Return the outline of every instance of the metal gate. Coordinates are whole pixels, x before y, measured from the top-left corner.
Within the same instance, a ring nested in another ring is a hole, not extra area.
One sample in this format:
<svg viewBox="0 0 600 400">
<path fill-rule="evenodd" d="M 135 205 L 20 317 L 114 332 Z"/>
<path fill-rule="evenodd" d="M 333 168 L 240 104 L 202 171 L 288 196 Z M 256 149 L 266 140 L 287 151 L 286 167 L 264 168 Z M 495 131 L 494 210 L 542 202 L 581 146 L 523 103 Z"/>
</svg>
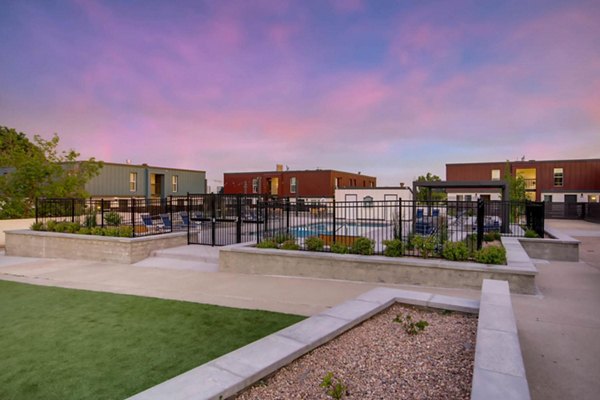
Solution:
<svg viewBox="0 0 600 400">
<path fill-rule="evenodd" d="M 263 200 L 263 196 L 255 195 L 232 195 L 210 194 L 189 194 L 187 201 L 187 205 L 190 222 L 188 226 L 188 244 L 196 244 L 216 246 L 220 246 L 251 241 L 256 241 L 256 233 L 263 222 L 260 210 L 259 203 Z"/>
</svg>

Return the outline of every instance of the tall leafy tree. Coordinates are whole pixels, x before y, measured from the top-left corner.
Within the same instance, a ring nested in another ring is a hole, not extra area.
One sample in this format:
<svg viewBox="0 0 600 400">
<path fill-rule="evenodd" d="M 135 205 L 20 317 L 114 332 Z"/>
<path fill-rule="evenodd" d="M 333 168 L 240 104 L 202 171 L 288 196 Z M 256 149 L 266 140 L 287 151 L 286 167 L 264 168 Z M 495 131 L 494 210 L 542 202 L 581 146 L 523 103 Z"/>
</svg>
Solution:
<svg viewBox="0 0 600 400">
<path fill-rule="evenodd" d="M 524 178 L 519 175 L 513 176 L 511 172 L 510 162 L 506 161 L 504 174 L 503 178 L 507 183 L 510 191 L 509 198 L 510 201 L 518 202 L 522 202 L 527 200 L 526 189 L 526 183 Z"/>
<path fill-rule="evenodd" d="M 425 201 L 429 200 L 434 201 L 442 201 L 447 199 L 447 195 L 445 192 L 433 190 L 430 188 L 420 187 L 416 195 L 416 200 L 421 201 Z M 419 176 L 417 179 L 418 182 L 437 182 L 441 181 L 441 178 L 428 172 L 426 175 Z"/>
<path fill-rule="evenodd" d="M 0 218 L 15 218 L 30 217 L 34 215 L 35 199 L 39 197 L 86 197 L 85 183 L 98 174 L 103 164 L 93 158 L 83 161 L 76 160 L 80 154 L 73 150 L 63 151 L 58 151 L 59 137 L 55 133 L 51 140 L 46 140 L 37 135 L 30 141 L 25 134 L 10 128 L 0 126 L 0 167 L 4 173 L 0 177 Z"/>
</svg>

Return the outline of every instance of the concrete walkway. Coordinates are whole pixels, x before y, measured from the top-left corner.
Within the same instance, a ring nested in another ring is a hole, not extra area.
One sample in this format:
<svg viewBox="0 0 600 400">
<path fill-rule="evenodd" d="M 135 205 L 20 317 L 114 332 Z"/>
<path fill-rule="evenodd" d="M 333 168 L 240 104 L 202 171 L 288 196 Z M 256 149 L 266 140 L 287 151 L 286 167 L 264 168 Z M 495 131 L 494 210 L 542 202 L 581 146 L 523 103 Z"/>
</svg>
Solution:
<svg viewBox="0 0 600 400">
<path fill-rule="evenodd" d="M 243 275 L 216 272 L 209 259 L 216 249 L 197 246 L 187 246 L 180 249 L 173 249 L 132 266 L 83 261 L 38 259 L 0 256 L 0 279 L 43 285 L 165 298 L 252 309 L 261 309 L 305 315 L 313 315 L 377 287 L 382 286 L 476 299 L 481 295 L 478 291 L 394 285 L 379 285 L 367 283 L 287 277 Z M 539 296 L 512 295 L 527 375 L 533 399 L 596 399 L 600 389 L 600 269 L 600 225 L 577 221 L 548 220 L 547 224 L 581 240 L 581 262 L 549 262 L 537 259 Z M 188 258 L 186 263 L 181 258 L 183 253 Z"/>
</svg>

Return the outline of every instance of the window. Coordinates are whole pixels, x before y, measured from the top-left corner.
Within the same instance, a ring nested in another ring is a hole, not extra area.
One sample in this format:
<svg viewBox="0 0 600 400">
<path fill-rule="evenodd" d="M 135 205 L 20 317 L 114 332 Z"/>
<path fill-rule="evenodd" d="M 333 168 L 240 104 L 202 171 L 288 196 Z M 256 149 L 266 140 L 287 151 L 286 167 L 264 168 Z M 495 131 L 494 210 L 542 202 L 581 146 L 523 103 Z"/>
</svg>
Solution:
<svg viewBox="0 0 600 400">
<path fill-rule="evenodd" d="M 491 172 L 491 180 L 500 180 L 500 170 L 498 169 L 493 169 Z"/>
<path fill-rule="evenodd" d="M 564 177 L 563 172 L 563 168 L 554 168 L 553 173 L 554 171 L 554 186 L 562 187 L 563 185 L 563 181 Z"/>
<path fill-rule="evenodd" d="M 297 191 L 297 181 L 296 177 L 291 177 L 290 180 L 290 193 L 296 193 Z"/>
<path fill-rule="evenodd" d="M 137 173 L 135 172 L 130 172 L 129 177 L 129 186 L 130 192 L 136 192 L 137 190 Z"/>
<path fill-rule="evenodd" d="M 258 193 L 259 183 L 259 179 L 257 178 L 253 178 L 252 181 L 252 193 Z"/>
<path fill-rule="evenodd" d="M 598 196 L 594 195 L 588 195 L 588 202 L 590 203 L 594 203 L 598 202 Z"/>
<path fill-rule="evenodd" d="M 335 188 L 340 188 L 342 184 L 342 179 L 341 177 L 337 177 L 335 183 Z"/>
<path fill-rule="evenodd" d="M 364 207 L 373 207 L 373 197 L 369 196 L 365 196 L 363 199 L 363 203 Z"/>
<path fill-rule="evenodd" d="M 178 192 L 178 177 L 177 175 L 173 175 L 172 178 L 172 192 L 174 193 Z"/>
<path fill-rule="evenodd" d="M 465 201 L 470 202 L 472 201 L 472 195 L 465 195 Z"/>
<path fill-rule="evenodd" d="M 553 202 L 552 201 L 552 195 L 544 195 L 543 197 L 543 201 L 549 203 Z"/>
</svg>

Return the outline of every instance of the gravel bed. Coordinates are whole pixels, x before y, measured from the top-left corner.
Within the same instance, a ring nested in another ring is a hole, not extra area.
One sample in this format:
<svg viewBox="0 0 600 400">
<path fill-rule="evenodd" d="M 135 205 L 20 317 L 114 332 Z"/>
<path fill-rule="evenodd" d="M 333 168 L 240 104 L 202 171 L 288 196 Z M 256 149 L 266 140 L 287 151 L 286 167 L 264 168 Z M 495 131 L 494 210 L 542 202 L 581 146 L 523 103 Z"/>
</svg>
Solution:
<svg viewBox="0 0 600 400">
<path fill-rule="evenodd" d="M 252 399 L 331 399 L 326 388 L 320 386 L 328 372 L 333 374 L 332 384 L 341 383 L 346 387 L 343 399 L 470 399 L 477 326 L 477 315 L 420 308 L 396 304 L 335 339 L 305 355 L 239 395 L 235 399 L 245 400 Z M 425 330 L 415 335 L 406 334 L 404 324 L 393 321 L 400 313 L 404 320 L 408 313 L 414 322 L 425 319 L 429 324 Z"/>
</svg>

